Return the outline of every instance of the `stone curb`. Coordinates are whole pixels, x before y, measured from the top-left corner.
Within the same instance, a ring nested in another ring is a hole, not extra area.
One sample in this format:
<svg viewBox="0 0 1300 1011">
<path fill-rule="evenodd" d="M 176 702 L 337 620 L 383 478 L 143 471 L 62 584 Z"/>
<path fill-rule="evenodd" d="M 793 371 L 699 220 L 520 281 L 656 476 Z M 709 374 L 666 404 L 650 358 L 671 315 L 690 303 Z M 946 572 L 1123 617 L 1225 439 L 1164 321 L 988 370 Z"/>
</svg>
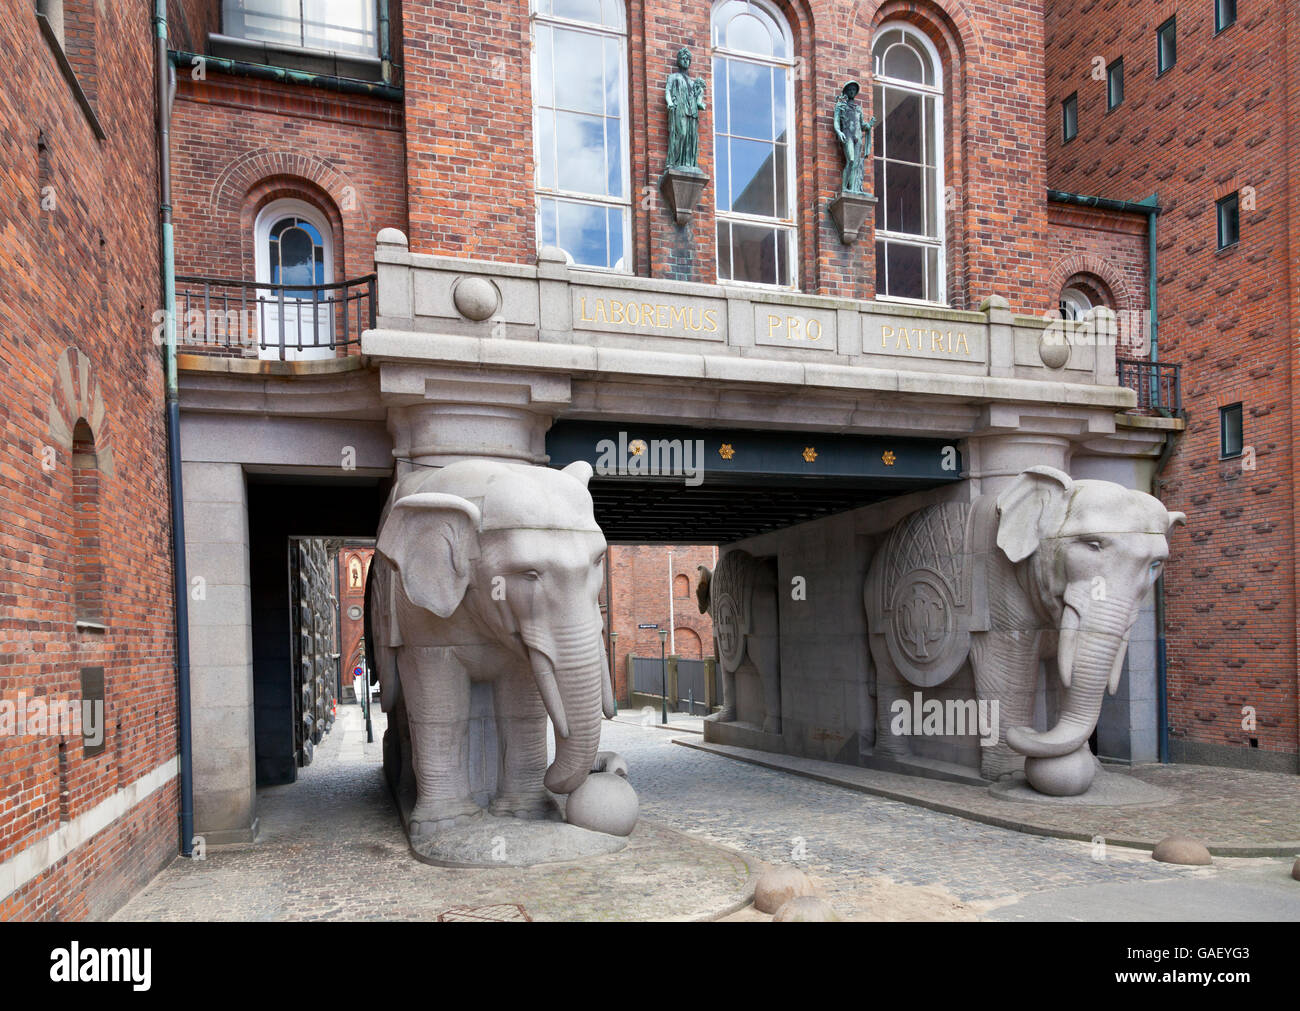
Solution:
<svg viewBox="0 0 1300 1011">
<path fill-rule="evenodd" d="M 855 782 L 828 772 L 816 772 L 782 763 L 779 755 L 766 760 L 727 746 L 677 739 L 675 744 L 738 761 L 840 787 L 901 802 L 974 821 L 1027 834 L 1087 842 L 1093 839 L 1093 833 L 1077 832 L 1013 820 L 966 809 L 907 792 Z M 1300 841 L 1274 845 L 1245 846 L 1207 843 L 1207 848 L 1212 855 L 1230 857 L 1293 857 L 1300 853 Z M 1106 845 L 1152 851 L 1160 839 L 1128 839 L 1107 836 Z"/>
</svg>

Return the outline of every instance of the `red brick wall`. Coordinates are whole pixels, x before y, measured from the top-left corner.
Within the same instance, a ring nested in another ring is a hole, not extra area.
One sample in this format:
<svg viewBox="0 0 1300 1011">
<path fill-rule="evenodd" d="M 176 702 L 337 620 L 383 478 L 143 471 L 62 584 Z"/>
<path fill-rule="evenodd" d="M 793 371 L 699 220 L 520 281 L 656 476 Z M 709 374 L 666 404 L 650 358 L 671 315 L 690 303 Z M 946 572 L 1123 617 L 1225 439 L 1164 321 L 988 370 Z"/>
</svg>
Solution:
<svg viewBox="0 0 1300 1011">
<path fill-rule="evenodd" d="M 1118 333 L 1121 343 L 1128 337 L 1130 344 L 1119 349 L 1121 354 L 1146 356 L 1145 339 L 1148 332 L 1147 220 L 1145 215 L 1112 212 L 1055 203 L 1048 205 L 1047 291 L 1056 297 L 1066 285 L 1079 280 L 1103 296 L 1105 304 L 1118 313 L 1128 314 Z"/>
<path fill-rule="evenodd" d="M 0 474 L 0 698 L 78 699 L 82 667 L 103 666 L 106 680 L 106 747 L 97 757 L 85 758 L 79 739 L 66 738 L 62 764 L 58 736 L 0 736 L 0 861 L 6 861 L 176 755 L 175 667 L 162 371 L 159 352 L 151 340 L 150 316 L 160 302 L 154 102 L 154 36 L 148 4 L 97 4 L 94 58 L 98 80 L 97 111 L 108 138 L 97 140 L 34 17 L 32 4 L 15 5 L 0 23 L 0 51 L 23 56 L 0 64 L 0 270 L 5 292 L 0 302 L 0 400 L 4 403 Z M 170 786 L 102 831 L 36 882 L 0 901 L 0 918 L 72 918 L 109 913 L 177 852 L 176 791 Z M 80 415 L 93 421 L 105 632 L 80 631 L 74 626 L 77 558 L 73 512 L 74 468 L 51 423 L 51 397 L 70 429 Z M 58 362 L 74 349 L 69 393 L 57 378 Z M 102 420 L 92 405 L 96 388 L 103 400 Z M 75 350 L 89 362 L 83 379 Z"/>
<path fill-rule="evenodd" d="M 233 77 L 208 68 L 205 80 L 194 80 L 190 70 L 179 71 L 172 127 L 172 179 L 178 274 L 255 280 L 254 224 L 258 211 L 273 199 L 292 196 L 317 207 L 331 223 L 335 282 L 373 273 L 374 238 L 383 227 L 407 228 L 402 106 L 387 100 Z"/>
<path fill-rule="evenodd" d="M 344 687 L 350 684 L 354 664 L 353 659 L 364 634 L 365 579 L 373 552 L 373 548 L 345 547 L 339 551 L 337 558 L 340 614 L 340 637 L 341 665 Z M 355 556 L 361 564 L 361 585 L 353 588 L 349 573 L 350 561 Z M 353 606 L 362 607 L 362 618 L 352 619 L 347 612 Z"/>
<path fill-rule="evenodd" d="M 830 123 L 835 97 L 845 80 L 857 78 L 870 105 L 870 40 L 874 25 L 896 16 L 916 23 L 934 39 L 945 60 L 950 303 L 974 308 L 987 293 L 1003 293 L 1017 311 L 1040 312 L 1052 302 L 1044 293 L 1043 276 L 1047 229 L 1043 192 L 1042 0 L 957 0 L 864 2 L 851 11 L 827 0 L 783 2 L 798 54 L 795 93 L 801 290 L 865 298 L 874 296 L 874 247 L 869 233 L 852 246 L 843 246 L 824 208 L 840 185 L 841 155 Z M 410 239 L 415 251 L 531 264 L 536 257 L 528 6 L 526 0 L 492 0 L 472 8 L 437 0 L 404 13 Z M 628 24 L 633 247 L 638 275 L 707 282 L 716 280 L 714 191 L 708 186 L 690 224 L 677 229 L 657 189 L 668 146 L 662 89 L 678 48 L 687 44 L 695 57 L 691 72 L 707 80 L 710 103 L 700 120 L 700 167 L 712 176 L 713 89 L 708 5 L 675 0 L 629 0 Z"/>
<path fill-rule="evenodd" d="M 1161 2 L 1137 5 L 1063 0 L 1049 5 L 1047 24 L 1048 90 L 1048 179 L 1053 188 L 1133 200 L 1157 191 L 1163 211 L 1158 223 L 1158 314 L 1161 359 L 1181 363 L 1189 426 L 1167 468 L 1164 499 L 1189 517 L 1188 530 L 1174 536 L 1167 583 L 1170 715 L 1174 740 L 1246 748 L 1252 735 L 1266 752 L 1297 752 L 1297 722 L 1294 408 L 1296 248 L 1296 188 L 1286 167 L 1293 158 L 1295 98 L 1282 90 L 1283 68 L 1289 62 L 1293 90 L 1297 65 L 1296 10 L 1280 0 L 1240 3 L 1238 22 L 1215 37 L 1212 3 Z M 1245 444 L 1254 447 L 1256 469 L 1244 470 L 1241 460 L 1219 460 L 1219 406 L 1240 401 L 1245 405 Z M 1217 251 L 1215 200 L 1244 187 L 1254 187 L 1255 209 L 1242 208 L 1240 244 Z M 1095 58 L 1104 66 L 1123 55 L 1125 63 L 1125 100 L 1107 114 L 1104 82 L 1090 76 Z M 1178 53 L 1175 67 L 1156 78 L 1155 28 L 1177 12 Z M 1063 144 L 1059 129 L 1059 101 L 1078 90 L 1079 135 Z M 1242 706 L 1257 709 L 1257 731 L 1242 730 Z"/>
<path fill-rule="evenodd" d="M 697 566 L 715 567 L 715 549 L 709 546 L 631 546 L 614 545 L 609 548 L 609 576 L 607 590 L 612 605 L 607 615 L 607 627 L 619 636 L 616 646 L 615 683 L 616 698 L 621 705 L 628 701 L 629 656 L 659 657 L 660 642 L 657 630 L 637 628 L 639 624 L 653 624 L 676 633 L 663 647 L 669 656 L 675 653 L 691 660 L 714 655 L 712 624 L 708 614 L 700 614 L 696 600 Z M 686 581 L 686 595 L 680 595 L 682 579 Z"/>
</svg>

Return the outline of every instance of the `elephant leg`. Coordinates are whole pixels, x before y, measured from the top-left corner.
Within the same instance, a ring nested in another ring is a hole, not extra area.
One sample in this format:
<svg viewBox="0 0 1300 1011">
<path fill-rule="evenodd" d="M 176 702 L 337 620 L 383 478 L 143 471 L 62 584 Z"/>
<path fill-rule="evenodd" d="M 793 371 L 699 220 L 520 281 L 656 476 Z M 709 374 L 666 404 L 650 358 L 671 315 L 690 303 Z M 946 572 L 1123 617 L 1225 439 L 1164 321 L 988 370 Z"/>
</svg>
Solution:
<svg viewBox="0 0 1300 1011">
<path fill-rule="evenodd" d="M 723 723 L 734 722 L 736 718 L 735 687 L 735 671 L 726 669 L 719 658 L 719 666 L 721 671 L 722 691 L 723 695 L 721 710 L 704 718 L 708 721 Z"/>
<path fill-rule="evenodd" d="M 452 649 L 437 647 L 406 647 L 401 658 L 402 693 L 409 725 L 412 766 L 416 782 L 416 804 L 410 815 L 409 831 L 413 837 L 432 833 L 466 821 L 483 813 L 471 796 L 469 782 L 469 739 L 470 687 L 468 673 L 456 659 Z"/>
<path fill-rule="evenodd" d="M 511 816 L 529 819 L 560 819 L 560 814 L 551 795 L 542 783 L 548 763 L 546 737 L 547 714 L 530 672 L 523 671 L 504 675 L 493 684 L 499 755 L 497 790 L 488 810 L 495 816 Z"/>
<path fill-rule="evenodd" d="M 905 687 L 889 657 L 877 658 L 876 703 L 876 730 L 873 754 L 893 758 L 904 758 L 910 755 L 910 743 L 907 737 L 893 732 L 892 724 L 894 717 L 893 703 L 903 697 Z"/>
<path fill-rule="evenodd" d="M 972 641 L 971 663 L 979 701 L 996 702 L 998 709 L 998 739 L 995 745 L 981 748 L 980 774 L 983 778 L 994 781 L 1024 770 L 1024 756 L 1012 750 L 1006 743 L 1006 732 L 1008 728 L 1030 726 L 1038 675 L 1040 634 L 1022 632 L 1017 636 L 1004 632 L 992 631 Z"/>
<path fill-rule="evenodd" d="M 764 636 L 750 638 L 748 645 L 749 655 L 752 663 L 759 673 L 764 702 L 764 720 L 762 728 L 765 733 L 780 734 L 782 729 L 781 705 L 779 671 L 779 640 L 774 636 Z"/>
</svg>

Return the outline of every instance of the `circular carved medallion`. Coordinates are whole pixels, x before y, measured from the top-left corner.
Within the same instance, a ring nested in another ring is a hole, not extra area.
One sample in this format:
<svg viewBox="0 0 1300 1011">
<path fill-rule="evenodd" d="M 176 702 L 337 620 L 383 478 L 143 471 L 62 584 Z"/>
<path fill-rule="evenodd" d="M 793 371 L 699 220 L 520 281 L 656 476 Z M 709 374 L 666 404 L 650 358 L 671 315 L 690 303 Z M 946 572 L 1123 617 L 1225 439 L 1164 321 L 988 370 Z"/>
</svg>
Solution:
<svg viewBox="0 0 1300 1011">
<path fill-rule="evenodd" d="M 896 588 L 892 601 L 892 633 L 899 650 L 912 669 L 908 679 L 921 686 L 940 683 L 950 671 L 937 669 L 945 664 L 955 645 L 956 626 L 953 606 L 947 586 L 936 574 L 914 569 Z"/>
<path fill-rule="evenodd" d="M 733 598 L 727 593 L 718 594 L 714 610 L 714 630 L 717 641 L 720 660 L 726 670 L 735 670 L 741 662 L 744 643 L 739 610 Z"/>
</svg>

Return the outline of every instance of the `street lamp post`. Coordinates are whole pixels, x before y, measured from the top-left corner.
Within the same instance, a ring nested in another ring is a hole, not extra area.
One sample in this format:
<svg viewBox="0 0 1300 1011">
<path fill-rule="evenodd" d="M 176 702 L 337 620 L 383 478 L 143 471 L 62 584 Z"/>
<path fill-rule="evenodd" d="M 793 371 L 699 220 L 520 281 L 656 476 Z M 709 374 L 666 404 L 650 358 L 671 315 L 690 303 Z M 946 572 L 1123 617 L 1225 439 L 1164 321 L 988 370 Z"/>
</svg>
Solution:
<svg viewBox="0 0 1300 1011">
<path fill-rule="evenodd" d="M 662 724 L 666 726 L 668 722 L 667 703 L 666 678 L 666 667 L 665 646 L 668 634 L 667 629 L 659 629 L 658 632 L 661 644 L 661 684 L 662 706 Z"/>
</svg>

